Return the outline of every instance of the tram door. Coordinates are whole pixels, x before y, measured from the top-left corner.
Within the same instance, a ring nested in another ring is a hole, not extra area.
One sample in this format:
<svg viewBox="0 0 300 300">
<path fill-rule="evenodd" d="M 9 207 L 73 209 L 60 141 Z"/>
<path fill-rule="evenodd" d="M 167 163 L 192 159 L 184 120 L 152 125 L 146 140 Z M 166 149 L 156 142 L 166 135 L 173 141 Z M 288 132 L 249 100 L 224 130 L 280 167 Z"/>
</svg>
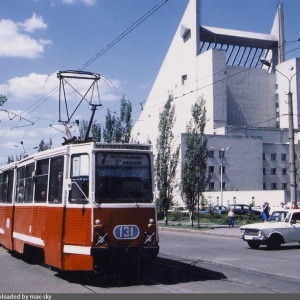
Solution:
<svg viewBox="0 0 300 300">
<path fill-rule="evenodd" d="M 3 232 L 2 240 L 0 240 L 1 244 L 8 249 L 12 250 L 12 244 L 13 222 L 14 208 L 12 203 L 13 187 L 13 182 L 14 174 L 13 170 L 9 170 L 0 174 L 0 200 L 1 204 L 0 218 L 1 222 L 0 227 L 2 234 Z"/>
<path fill-rule="evenodd" d="M 49 181 L 48 196 L 48 204 L 46 212 L 45 231 L 45 235 L 44 239 L 45 245 L 45 263 L 58 268 L 62 268 L 62 242 L 64 219 L 64 211 L 65 207 L 63 197 L 64 160 L 63 156 L 49 159 L 49 164 L 50 172 L 48 173 L 50 177 L 48 183 Z"/>
</svg>

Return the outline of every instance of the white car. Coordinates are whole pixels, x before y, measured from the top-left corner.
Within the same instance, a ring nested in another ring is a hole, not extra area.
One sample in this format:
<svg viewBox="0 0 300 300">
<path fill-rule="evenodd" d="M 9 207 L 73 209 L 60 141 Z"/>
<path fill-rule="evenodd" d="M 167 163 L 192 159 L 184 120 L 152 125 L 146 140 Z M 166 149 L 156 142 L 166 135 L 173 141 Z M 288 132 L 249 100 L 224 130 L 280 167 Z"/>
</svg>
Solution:
<svg viewBox="0 0 300 300">
<path fill-rule="evenodd" d="M 257 249 L 261 245 L 266 245 L 268 249 L 273 250 L 279 249 L 282 244 L 296 242 L 300 243 L 300 209 L 287 210 L 281 209 L 283 210 L 274 210 L 270 218 L 267 222 L 248 224 L 240 227 L 241 233 L 240 238 L 248 243 L 249 246 L 253 249 Z M 286 216 L 283 220 L 280 218 L 284 217 L 284 213 Z"/>
</svg>

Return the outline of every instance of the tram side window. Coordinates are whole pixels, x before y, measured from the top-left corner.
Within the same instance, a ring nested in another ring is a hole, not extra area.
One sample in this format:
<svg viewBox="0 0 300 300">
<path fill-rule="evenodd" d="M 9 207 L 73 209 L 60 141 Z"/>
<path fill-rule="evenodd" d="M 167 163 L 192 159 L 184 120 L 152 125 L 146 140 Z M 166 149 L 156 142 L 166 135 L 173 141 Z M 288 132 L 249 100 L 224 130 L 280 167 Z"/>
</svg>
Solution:
<svg viewBox="0 0 300 300">
<path fill-rule="evenodd" d="M 33 199 L 33 188 L 34 184 L 33 177 L 34 168 L 34 164 L 30 164 L 26 166 L 25 171 L 25 193 L 24 202 L 28 203 L 32 203 Z"/>
<path fill-rule="evenodd" d="M 63 176 L 63 165 L 64 161 L 63 157 L 59 157 L 57 158 L 51 159 L 50 166 L 50 173 L 49 194 L 49 203 L 61 203 L 62 201 L 62 196 Z"/>
<path fill-rule="evenodd" d="M 14 175 L 13 170 L 8 170 L 10 171 L 6 171 L 3 173 L 2 186 L 2 202 L 7 203 L 12 203 L 12 197 L 13 185 L 13 181 Z"/>
<path fill-rule="evenodd" d="M 46 202 L 47 198 L 47 190 L 48 178 L 49 160 L 47 159 L 45 160 L 37 161 L 36 169 L 35 184 L 35 202 Z"/>
<path fill-rule="evenodd" d="M 17 174 L 16 191 L 16 202 L 21 203 L 25 202 L 24 201 L 25 185 L 25 167 L 21 167 L 17 169 Z"/>
<path fill-rule="evenodd" d="M 89 193 L 89 156 L 86 154 L 81 154 L 79 155 L 73 155 L 72 158 L 71 174 L 72 188 L 69 194 L 69 201 L 75 203 L 85 203 L 88 201 Z"/>
</svg>

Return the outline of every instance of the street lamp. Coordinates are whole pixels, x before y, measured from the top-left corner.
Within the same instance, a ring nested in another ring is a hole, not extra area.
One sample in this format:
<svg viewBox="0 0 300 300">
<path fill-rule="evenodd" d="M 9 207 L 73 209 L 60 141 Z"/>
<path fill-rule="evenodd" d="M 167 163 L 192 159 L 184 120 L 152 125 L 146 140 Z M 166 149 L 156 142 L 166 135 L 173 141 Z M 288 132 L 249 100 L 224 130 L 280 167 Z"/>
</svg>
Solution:
<svg viewBox="0 0 300 300">
<path fill-rule="evenodd" d="M 23 158 L 27 157 L 26 156 L 26 153 L 23 141 L 20 141 L 21 146 L 22 144 L 23 152 Z M 39 147 L 37 146 L 29 149 L 26 150 L 28 151 L 29 150 L 36 149 Z M 14 145 L 14 147 L 20 147 L 18 145 Z"/>
<path fill-rule="evenodd" d="M 279 73 L 283 76 L 288 80 L 288 105 L 289 127 L 289 152 L 290 174 L 290 198 L 291 202 L 297 202 L 297 187 L 296 178 L 295 157 L 294 134 L 293 108 L 292 96 L 291 87 L 291 81 L 294 76 L 299 72 L 300 72 L 300 69 L 294 73 L 291 77 L 289 77 L 284 74 L 277 69 L 274 70 Z M 264 59 L 260 59 L 261 63 L 269 67 L 271 66 L 271 64 L 268 60 Z"/>
<path fill-rule="evenodd" d="M 225 150 L 224 148 L 220 149 L 219 150 L 213 147 L 211 147 L 211 149 L 218 150 L 221 155 L 221 172 L 220 183 L 221 199 L 221 204 L 219 205 L 223 206 L 223 162 L 225 154 L 226 151 L 230 149 L 231 149 L 231 147 L 227 147 Z"/>
</svg>

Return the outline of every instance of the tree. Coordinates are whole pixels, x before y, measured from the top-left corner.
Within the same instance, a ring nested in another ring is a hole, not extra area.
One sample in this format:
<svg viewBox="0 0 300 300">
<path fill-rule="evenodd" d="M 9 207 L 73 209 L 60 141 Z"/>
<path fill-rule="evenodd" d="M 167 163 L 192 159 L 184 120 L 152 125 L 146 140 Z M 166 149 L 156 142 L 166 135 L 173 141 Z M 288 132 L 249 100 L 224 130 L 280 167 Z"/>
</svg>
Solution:
<svg viewBox="0 0 300 300">
<path fill-rule="evenodd" d="M 104 142 L 113 142 L 114 140 L 114 134 L 115 130 L 116 118 L 113 114 L 112 116 L 110 109 L 107 109 L 107 113 L 105 122 L 105 126 L 103 129 L 103 138 Z"/>
<path fill-rule="evenodd" d="M 192 118 L 187 125 L 185 135 L 186 152 L 182 161 L 181 174 L 181 195 L 190 212 L 190 218 L 193 226 L 194 213 L 196 208 L 196 204 L 199 204 L 200 197 L 202 198 L 204 192 L 207 184 L 206 172 L 207 150 L 207 140 L 204 134 L 206 119 L 206 112 L 204 99 L 201 96 L 191 108 Z"/>
<path fill-rule="evenodd" d="M 92 124 L 90 132 L 91 132 L 92 138 L 95 142 L 100 142 L 101 140 L 101 124 L 95 121 Z M 88 121 L 83 119 L 79 124 L 79 128 L 80 140 L 83 141 L 85 137 L 88 127 L 89 123 Z"/>
<path fill-rule="evenodd" d="M 0 94 L 0 106 L 3 106 L 6 101 L 7 101 L 7 97 L 4 95 Z"/>
<path fill-rule="evenodd" d="M 155 173 L 158 192 L 160 201 L 162 201 L 163 208 L 165 220 L 165 224 L 168 225 L 168 210 L 170 206 L 173 199 L 173 191 L 175 184 L 176 169 L 178 164 L 179 154 L 179 146 L 175 148 L 174 145 L 174 136 L 172 131 L 174 124 L 175 120 L 174 116 L 175 112 L 175 106 L 172 106 L 173 96 L 169 95 L 169 97 L 164 107 L 163 111 L 159 114 L 159 124 L 158 128 L 159 134 L 156 147 L 157 151 L 157 157 L 155 163 Z M 175 149 L 173 153 L 174 147 Z"/>
<path fill-rule="evenodd" d="M 38 148 L 38 152 L 44 151 L 48 149 L 51 149 L 52 145 L 52 139 L 49 139 L 49 143 L 43 141 L 45 140 L 43 138 L 40 143 Z"/>
<path fill-rule="evenodd" d="M 103 138 L 105 142 L 118 142 L 127 143 L 130 141 L 132 126 L 132 121 L 131 117 L 132 111 L 132 106 L 130 100 L 126 100 L 124 94 L 120 102 L 120 113 L 119 117 L 112 115 L 111 111 L 108 108 L 107 111 L 105 126 L 103 130 Z"/>
</svg>

